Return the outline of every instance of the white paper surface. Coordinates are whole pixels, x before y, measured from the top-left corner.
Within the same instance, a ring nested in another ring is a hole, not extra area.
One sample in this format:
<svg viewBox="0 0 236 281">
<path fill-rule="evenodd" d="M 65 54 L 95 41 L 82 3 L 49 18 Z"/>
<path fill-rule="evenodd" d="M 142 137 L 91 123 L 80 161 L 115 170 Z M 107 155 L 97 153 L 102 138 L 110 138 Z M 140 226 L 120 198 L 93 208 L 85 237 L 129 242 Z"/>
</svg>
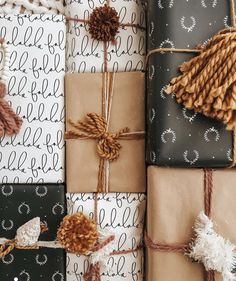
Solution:
<svg viewBox="0 0 236 281">
<path fill-rule="evenodd" d="M 146 201 L 146 195 L 139 193 L 110 193 L 108 194 L 98 194 L 98 226 L 101 231 L 106 233 L 115 235 L 114 250 L 119 251 L 132 249 L 136 249 L 143 239 L 143 232 Z M 101 266 L 101 277 L 102 281 L 116 281 L 120 280 L 135 281 L 139 281 L 143 280 L 143 249 L 133 253 L 117 255 L 112 255 L 105 260 L 104 259 L 105 266 Z M 78 212 L 83 212 L 92 218 L 94 217 L 94 202 L 95 194 L 89 193 L 82 193 L 72 194 L 67 193 L 67 203 L 68 213 L 71 214 Z M 89 266 L 88 256 L 80 256 L 73 254 L 67 254 L 67 281 L 74 281 L 83 280 L 83 275 L 87 270 Z"/>
<path fill-rule="evenodd" d="M 80 22 L 68 21 L 67 44 L 66 58 L 67 60 L 67 68 L 68 72 L 104 72 L 104 43 L 96 40 L 92 39 L 88 31 L 88 25 Z M 119 28 L 119 32 L 116 37 L 117 44 L 115 45 L 110 42 L 108 48 L 108 71 L 132 71 L 144 69 L 145 41 L 145 30 L 141 30 L 133 27 L 125 27 L 125 29 Z M 145 12 L 140 0 L 135 1 L 119 0 L 110 0 L 110 5 L 116 9 L 120 17 L 120 22 L 125 24 L 129 23 L 138 24 L 145 27 Z M 90 14 L 94 8 L 102 6 L 107 2 L 104 0 L 92 0 L 88 1 L 80 0 L 66 0 L 66 16 L 76 18 L 88 20 Z"/>
<path fill-rule="evenodd" d="M 10 64 L 10 73 L 6 100 L 12 103 L 12 107 L 23 119 L 23 125 L 19 134 L 15 136 L 9 137 L 8 136 L 0 138 L 0 183 L 35 183 L 40 182 L 55 183 L 64 181 L 64 90 L 65 58 L 65 32 L 66 26 L 63 16 L 49 15 L 25 15 L 0 15 L 0 36 L 4 37 L 8 44 L 11 55 Z M 1 54 L 1 63 L 3 58 Z"/>
</svg>

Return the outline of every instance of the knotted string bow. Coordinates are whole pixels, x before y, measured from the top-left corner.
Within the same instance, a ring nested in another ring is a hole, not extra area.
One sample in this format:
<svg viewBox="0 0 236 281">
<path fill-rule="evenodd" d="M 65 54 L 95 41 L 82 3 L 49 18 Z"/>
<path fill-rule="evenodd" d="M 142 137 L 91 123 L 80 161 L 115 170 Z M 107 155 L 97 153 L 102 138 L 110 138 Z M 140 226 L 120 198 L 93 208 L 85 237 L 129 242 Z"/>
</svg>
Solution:
<svg viewBox="0 0 236 281">
<path fill-rule="evenodd" d="M 76 123 L 71 120 L 69 120 L 70 125 L 77 130 L 69 130 L 66 134 L 66 139 L 73 139 L 84 138 L 93 139 L 97 140 L 97 152 L 100 158 L 110 161 L 117 160 L 119 157 L 121 146 L 118 140 L 123 136 L 130 131 L 127 127 L 118 131 L 117 133 L 112 133 L 108 131 L 108 125 L 104 117 L 100 116 L 95 113 L 90 113 L 86 115 L 86 121 L 79 121 Z"/>
</svg>

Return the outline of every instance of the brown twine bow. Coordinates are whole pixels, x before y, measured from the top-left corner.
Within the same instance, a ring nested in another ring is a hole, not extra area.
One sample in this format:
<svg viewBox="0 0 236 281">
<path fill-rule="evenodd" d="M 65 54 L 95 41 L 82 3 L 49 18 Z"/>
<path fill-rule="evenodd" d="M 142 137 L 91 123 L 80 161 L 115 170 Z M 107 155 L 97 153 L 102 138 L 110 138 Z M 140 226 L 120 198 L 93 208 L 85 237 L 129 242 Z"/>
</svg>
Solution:
<svg viewBox="0 0 236 281">
<path fill-rule="evenodd" d="M 146 247 L 154 251 L 163 252 L 188 254 L 190 250 L 190 243 L 186 244 L 169 244 L 157 243 L 151 240 L 151 238 L 147 235 L 147 231 L 145 234 L 145 243 Z M 213 171 L 209 169 L 205 169 L 204 172 L 204 208 L 205 214 L 209 217 L 211 216 L 212 204 L 213 181 Z M 206 281 L 215 281 L 215 272 L 211 270 L 206 272 L 207 273 L 206 277 Z"/>
<path fill-rule="evenodd" d="M 86 115 L 86 121 L 79 121 L 76 123 L 69 119 L 70 124 L 74 129 L 68 131 L 65 135 L 66 139 L 72 139 L 85 138 L 98 140 L 97 145 L 97 152 L 100 158 L 110 161 L 114 161 L 118 159 L 120 154 L 121 145 L 118 141 L 124 134 L 130 131 L 127 127 L 118 131 L 117 133 L 108 132 L 108 125 L 104 117 L 100 116 L 95 113 L 90 113 Z"/>
<path fill-rule="evenodd" d="M 14 248 L 18 249 L 29 250 L 35 249 L 39 249 L 40 248 L 36 245 L 28 246 L 23 246 L 19 245 L 17 240 L 15 239 L 11 239 L 13 240 L 8 240 L 1 245 L 0 246 L 0 259 L 3 258 L 11 252 Z M 41 222 L 40 226 L 41 228 L 41 233 L 47 232 L 48 231 L 48 227 L 44 224 Z"/>
<path fill-rule="evenodd" d="M 181 75 L 171 80 L 170 85 L 164 90 L 168 94 L 175 93 L 176 101 L 189 109 L 202 114 L 208 117 L 216 119 L 224 123 L 227 130 L 236 130 L 236 68 L 235 64 L 236 60 L 236 29 L 235 6 L 234 0 L 230 0 L 231 10 L 230 8 L 232 28 L 223 29 L 217 34 L 205 45 L 199 46 L 195 49 L 156 48 L 152 50 L 148 53 L 146 62 L 148 62 L 150 56 L 156 53 L 174 52 L 183 53 L 199 53 L 199 55 L 184 63 L 180 67 Z M 233 157 L 236 156 L 236 139 L 234 138 L 233 150 L 234 148 Z M 236 165 L 236 157 L 234 157 L 230 168 Z"/>
<path fill-rule="evenodd" d="M 115 35 L 119 32 L 119 28 L 131 27 L 143 30 L 146 29 L 138 24 L 128 23 L 121 23 L 119 20 L 119 16 L 114 7 L 110 7 L 110 0 L 106 0 L 104 6 L 96 7 L 91 14 L 88 20 L 84 19 L 68 17 L 66 19 L 69 21 L 80 22 L 84 24 L 89 26 L 88 30 L 91 36 L 95 39 L 103 42 L 104 48 L 104 72 L 108 72 L 108 42 L 110 41 L 114 44 L 116 44 Z"/>
</svg>

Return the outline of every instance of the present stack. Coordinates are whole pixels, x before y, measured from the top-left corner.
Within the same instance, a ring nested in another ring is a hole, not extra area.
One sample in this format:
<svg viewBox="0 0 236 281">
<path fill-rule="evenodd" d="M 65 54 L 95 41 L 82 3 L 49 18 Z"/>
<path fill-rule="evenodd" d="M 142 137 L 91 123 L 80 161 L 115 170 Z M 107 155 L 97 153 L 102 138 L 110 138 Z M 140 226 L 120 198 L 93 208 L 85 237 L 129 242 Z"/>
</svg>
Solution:
<svg viewBox="0 0 236 281">
<path fill-rule="evenodd" d="M 145 128 L 145 84 L 146 26 L 145 8 L 142 1 L 103 1 L 97 0 L 91 1 L 25 0 L 14 3 L 8 0 L 0 4 L 0 21 L 1 25 L 0 40 L 2 74 L 0 82 L 0 259 L 0 281 L 42 280 L 47 281 L 73 281 L 144 280 L 144 225 L 146 205 Z"/>
<path fill-rule="evenodd" d="M 36 14 L 32 15 L 14 14 L 2 14 L 0 18 L 1 26 L 1 67 L 2 73 L 0 83 L 1 87 L 0 156 L 0 224 L 0 280 L 5 281 L 14 280 L 65 280 L 66 274 L 66 256 L 62 248 L 45 247 L 57 238 L 57 231 L 61 221 L 66 214 L 65 185 L 65 176 L 64 109 L 65 44 L 66 28 L 65 19 L 63 15 Z M 40 245 L 36 244 L 38 239 Z"/>
<path fill-rule="evenodd" d="M 192 280 L 223 281 L 235 279 L 235 259 L 236 239 L 234 231 L 235 218 L 234 207 L 234 199 L 236 174 L 234 170 L 222 168 L 234 168 L 236 162 L 235 105 L 234 43 L 235 31 L 235 4 L 234 0 L 216 1 L 181 1 L 149 1 L 147 16 L 148 27 L 147 84 L 147 141 L 146 160 L 148 164 L 148 184 L 147 230 L 145 236 L 147 252 L 147 269 L 146 281 Z"/>
<path fill-rule="evenodd" d="M 234 201 L 236 174 L 236 66 L 236 0 L 209 1 L 169 0 L 131 0 L 27 0 L 17 1 L 7 0 L 0 3 L 0 71 L 0 281 L 116 281 L 120 280 L 131 281 L 236 281 L 236 247 Z"/>
<path fill-rule="evenodd" d="M 67 202 L 68 214 L 72 215 L 81 212 L 94 220 L 99 238 L 98 248 L 95 247 L 90 255 L 79 251 L 67 254 L 67 281 L 86 280 L 143 280 L 144 274 L 143 232 L 146 201 L 145 144 L 145 78 L 143 73 L 145 60 L 145 17 L 144 8 L 141 1 L 104 1 L 103 6 L 100 1 L 91 1 L 84 2 L 66 1 L 66 16 L 68 20 L 67 48 L 66 52 L 67 72 L 65 79 L 66 123 L 66 154 Z M 104 17 L 107 22 L 106 30 L 103 24 Z"/>
</svg>

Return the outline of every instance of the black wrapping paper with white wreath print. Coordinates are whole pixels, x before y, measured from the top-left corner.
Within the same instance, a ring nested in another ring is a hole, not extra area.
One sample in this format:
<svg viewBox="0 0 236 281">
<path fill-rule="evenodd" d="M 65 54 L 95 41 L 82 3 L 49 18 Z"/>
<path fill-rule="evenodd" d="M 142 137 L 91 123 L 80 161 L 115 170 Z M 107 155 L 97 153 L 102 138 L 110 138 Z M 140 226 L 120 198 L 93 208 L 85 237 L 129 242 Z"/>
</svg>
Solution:
<svg viewBox="0 0 236 281">
<path fill-rule="evenodd" d="M 164 90 L 170 82 L 172 78 L 176 77 L 180 74 L 179 67 L 183 62 L 191 59 L 195 54 L 188 53 L 166 52 L 159 52 L 150 56 L 147 67 L 147 160 L 148 164 L 163 166 L 188 167 L 227 167 L 231 165 L 233 160 L 233 133 L 226 130 L 223 124 L 215 120 L 186 109 L 181 105 L 176 102 L 174 95 L 167 95 Z M 220 30 L 231 26 L 230 11 L 230 0 L 225 0 L 221 1 L 217 0 L 188 1 L 184 0 L 162 0 L 158 1 L 150 0 L 148 4 L 148 50 L 159 48 L 194 49 L 200 44 L 203 44 Z"/>
<path fill-rule="evenodd" d="M 66 213 L 65 196 L 65 186 L 60 184 L 28 185 L 19 184 L 11 185 L 7 184 L 5 185 L 0 185 L 0 238 L 14 239 L 17 229 L 24 224 L 36 217 L 40 217 L 41 222 L 47 226 L 48 230 L 40 235 L 39 240 L 44 241 L 55 241 L 59 225 Z M 1 259 L 0 260 L 0 281 L 7 281 L 65 281 L 65 267 L 66 263 L 65 256 L 65 251 L 61 249 L 41 248 L 39 249 L 15 249 Z"/>
</svg>

